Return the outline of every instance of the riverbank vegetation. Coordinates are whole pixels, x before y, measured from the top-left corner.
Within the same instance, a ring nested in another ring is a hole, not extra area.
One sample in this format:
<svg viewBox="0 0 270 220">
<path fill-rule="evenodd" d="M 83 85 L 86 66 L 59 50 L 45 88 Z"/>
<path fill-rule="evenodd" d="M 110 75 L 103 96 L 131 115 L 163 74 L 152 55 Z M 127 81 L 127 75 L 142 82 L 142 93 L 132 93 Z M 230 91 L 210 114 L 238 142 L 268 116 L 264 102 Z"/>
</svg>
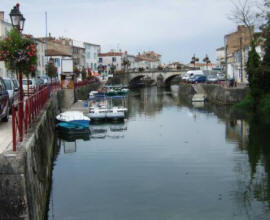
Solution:
<svg viewBox="0 0 270 220">
<path fill-rule="evenodd" d="M 248 56 L 248 60 L 246 66 L 246 70 L 248 75 L 249 87 L 250 91 L 246 99 L 239 103 L 234 106 L 237 111 L 242 111 L 246 113 L 251 117 L 255 117 L 259 120 L 265 123 L 270 123 L 270 9 L 269 0 L 265 0 L 264 5 L 264 10 L 265 12 L 262 17 L 264 22 L 260 26 L 261 32 L 257 33 L 252 33 L 251 40 L 250 50 Z M 263 46 L 264 51 L 264 55 L 262 59 L 261 59 L 256 50 L 256 46 L 260 44 Z"/>
</svg>

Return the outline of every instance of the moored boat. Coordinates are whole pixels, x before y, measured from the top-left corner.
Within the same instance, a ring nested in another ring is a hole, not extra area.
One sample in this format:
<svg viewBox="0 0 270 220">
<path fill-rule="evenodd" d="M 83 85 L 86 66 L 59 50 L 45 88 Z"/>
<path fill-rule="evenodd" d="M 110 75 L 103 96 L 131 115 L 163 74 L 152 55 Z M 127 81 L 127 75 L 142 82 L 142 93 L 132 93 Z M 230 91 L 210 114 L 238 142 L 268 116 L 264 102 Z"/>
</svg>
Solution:
<svg viewBox="0 0 270 220">
<path fill-rule="evenodd" d="M 92 108 L 94 107 L 90 108 L 90 110 L 88 114 L 88 117 L 92 120 L 102 120 L 106 119 L 107 109 L 108 108 L 102 108 L 104 107 L 98 108 L 100 107 Z"/>
<path fill-rule="evenodd" d="M 60 134 L 90 134 L 89 126 L 87 127 L 81 124 L 77 124 L 66 122 L 61 122 L 56 125 L 56 128 Z"/>
<path fill-rule="evenodd" d="M 55 117 L 58 122 L 64 122 L 76 125 L 81 125 L 87 127 L 89 127 L 90 119 L 83 114 L 82 112 L 76 111 L 68 111 L 61 113 Z"/>
<path fill-rule="evenodd" d="M 120 120 L 125 118 L 125 111 L 122 109 L 117 108 L 119 107 L 114 107 L 110 109 L 108 109 L 107 113 L 106 118 L 112 120 Z"/>
</svg>

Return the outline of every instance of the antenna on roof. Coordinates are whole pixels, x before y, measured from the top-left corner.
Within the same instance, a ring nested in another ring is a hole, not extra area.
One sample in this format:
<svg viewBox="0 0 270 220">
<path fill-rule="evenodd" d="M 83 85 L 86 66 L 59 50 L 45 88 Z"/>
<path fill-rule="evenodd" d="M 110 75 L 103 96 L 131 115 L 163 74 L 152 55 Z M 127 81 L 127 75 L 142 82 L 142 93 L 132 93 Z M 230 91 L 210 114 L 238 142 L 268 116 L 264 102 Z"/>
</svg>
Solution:
<svg viewBox="0 0 270 220">
<path fill-rule="evenodd" d="M 48 64 L 48 36 L 47 21 L 47 12 L 45 12 L 45 28 L 46 42 L 46 64 Z"/>
</svg>

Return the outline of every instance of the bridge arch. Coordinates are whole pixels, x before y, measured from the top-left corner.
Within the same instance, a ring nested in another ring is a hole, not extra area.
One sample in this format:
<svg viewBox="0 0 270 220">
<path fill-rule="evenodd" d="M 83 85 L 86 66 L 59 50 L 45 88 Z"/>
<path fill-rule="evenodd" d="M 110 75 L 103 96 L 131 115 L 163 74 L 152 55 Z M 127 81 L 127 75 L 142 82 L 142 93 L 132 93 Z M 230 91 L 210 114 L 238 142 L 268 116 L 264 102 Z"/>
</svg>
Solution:
<svg viewBox="0 0 270 220">
<path fill-rule="evenodd" d="M 139 81 L 146 76 L 142 75 L 139 75 L 129 80 L 129 85 L 131 85 Z"/>
<path fill-rule="evenodd" d="M 179 74 L 174 74 L 164 79 L 164 85 L 166 86 L 170 86 L 171 82 L 174 78 L 179 77 Z"/>
</svg>

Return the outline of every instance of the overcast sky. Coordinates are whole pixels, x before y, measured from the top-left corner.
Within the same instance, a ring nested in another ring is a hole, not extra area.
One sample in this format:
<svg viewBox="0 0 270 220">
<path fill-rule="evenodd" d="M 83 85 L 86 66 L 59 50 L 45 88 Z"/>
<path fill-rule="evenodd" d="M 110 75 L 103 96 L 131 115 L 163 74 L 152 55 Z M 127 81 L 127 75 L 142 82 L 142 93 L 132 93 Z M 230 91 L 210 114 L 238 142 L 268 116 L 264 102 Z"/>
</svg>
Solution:
<svg viewBox="0 0 270 220">
<path fill-rule="evenodd" d="M 231 0 L 72 0 L 25 0 L 19 2 L 21 6 L 20 9 L 26 19 L 24 33 L 29 33 L 35 36 L 45 36 L 45 11 L 47 11 L 48 17 L 48 30 L 54 37 L 63 36 L 72 38 L 77 40 L 100 44 L 103 52 L 113 49 L 118 49 L 126 50 L 131 54 L 136 54 L 140 51 L 154 50 L 162 55 L 163 62 L 177 61 L 188 63 L 194 53 L 202 60 L 207 53 L 213 62 L 215 62 L 215 49 L 223 45 L 224 35 L 235 30 L 237 26 L 227 19 L 228 15 L 232 8 Z M 5 11 L 5 16 L 8 21 L 9 19 L 8 15 L 11 9 L 17 2 L 13 0 L 1 0 L 0 10 Z"/>
</svg>

